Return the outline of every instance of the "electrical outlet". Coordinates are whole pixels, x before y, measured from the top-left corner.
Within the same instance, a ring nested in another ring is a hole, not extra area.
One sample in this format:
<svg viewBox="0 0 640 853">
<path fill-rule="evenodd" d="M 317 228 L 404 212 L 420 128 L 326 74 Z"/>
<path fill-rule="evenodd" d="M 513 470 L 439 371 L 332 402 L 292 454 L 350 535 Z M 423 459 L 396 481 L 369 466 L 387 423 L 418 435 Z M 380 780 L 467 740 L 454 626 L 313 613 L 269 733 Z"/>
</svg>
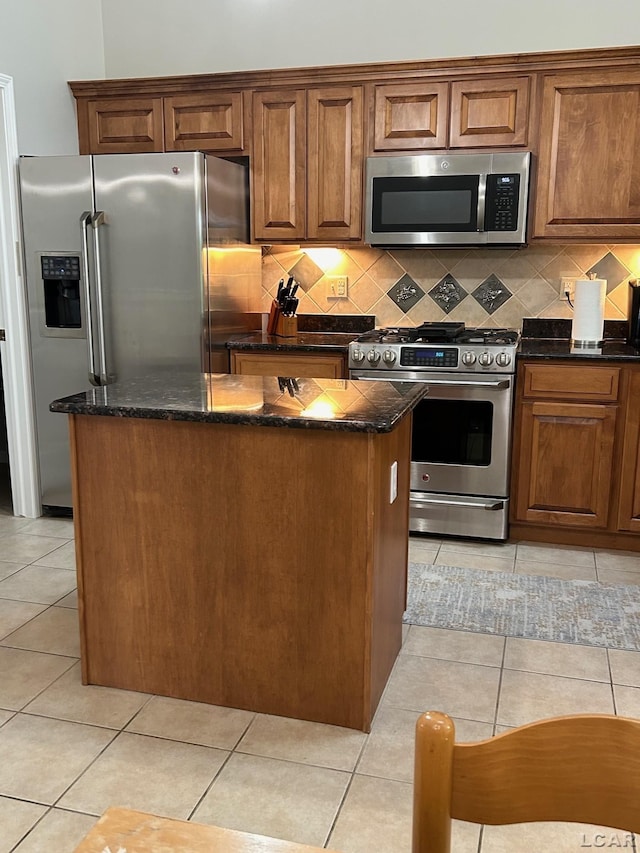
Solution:
<svg viewBox="0 0 640 853">
<path fill-rule="evenodd" d="M 328 297 L 336 299 L 344 298 L 348 298 L 348 276 L 327 276 Z"/>
<path fill-rule="evenodd" d="M 568 298 L 572 299 L 574 294 L 576 278 L 568 276 L 561 276 L 561 292 L 562 298 Z"/>
</svg>

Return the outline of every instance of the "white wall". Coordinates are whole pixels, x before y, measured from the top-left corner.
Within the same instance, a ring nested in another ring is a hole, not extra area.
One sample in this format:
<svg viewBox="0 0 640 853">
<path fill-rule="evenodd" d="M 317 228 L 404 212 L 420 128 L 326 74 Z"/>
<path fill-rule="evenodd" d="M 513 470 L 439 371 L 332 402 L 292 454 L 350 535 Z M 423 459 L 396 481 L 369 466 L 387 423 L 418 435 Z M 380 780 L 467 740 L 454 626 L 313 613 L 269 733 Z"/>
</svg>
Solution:
<svg viewBox="0 0 640 853">
<path fill-rule="evenodd" d="M 439 3 L 427 0 L 103 0 L 106 77 L 132 77 L 402 60 L 616 46 L 636 43 L 640 37 L 640 2 L 636 0 L 538 0 L 528 3 L 515 0 L 449 0 Z"/>
<path fill-rule="evenodd" d="M 104 54 L 102 34 L 101 0 L 2 0 L 0 16 L 0 72 L 13 78 L 17 120 L 18 144 L 20 154 L 77 154 L 77 129 L 73 98 L 67 85 L 67 80 L 104 77 Z"/>
</svg>

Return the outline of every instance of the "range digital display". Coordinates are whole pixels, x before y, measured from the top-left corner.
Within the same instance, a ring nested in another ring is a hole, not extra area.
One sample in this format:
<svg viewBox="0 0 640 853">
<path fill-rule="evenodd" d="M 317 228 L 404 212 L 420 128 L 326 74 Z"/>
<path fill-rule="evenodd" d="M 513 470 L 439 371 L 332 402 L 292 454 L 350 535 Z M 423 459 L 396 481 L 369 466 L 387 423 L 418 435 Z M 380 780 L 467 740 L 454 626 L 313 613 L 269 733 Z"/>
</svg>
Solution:
<svg viewBox="0 0 640 853">
<path fill-rule="evenodd" d="M 449 368 L 458 366 L 458 348 L 428 347 L 401 347 L 401 353 L 400 364 L 404 366 L 421 366 Z"/>
</svg>

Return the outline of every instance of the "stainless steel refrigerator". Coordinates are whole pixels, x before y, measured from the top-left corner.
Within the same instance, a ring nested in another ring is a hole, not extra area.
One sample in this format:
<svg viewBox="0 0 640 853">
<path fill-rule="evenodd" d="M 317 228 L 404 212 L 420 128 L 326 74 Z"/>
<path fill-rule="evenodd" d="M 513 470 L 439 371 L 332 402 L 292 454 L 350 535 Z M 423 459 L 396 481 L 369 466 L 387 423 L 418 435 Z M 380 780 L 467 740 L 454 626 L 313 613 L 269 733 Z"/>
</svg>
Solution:
<svg viewBox="0 0 640 853">
<path fill-rule="evenodd" d="M 228 372 L 227 340 L 237 333 L 261 327 L 260 248 L 248 245 L 248 179 L 244 165 L 195 152 L 177 153 L 51 157 L 21 157 L 19 165 L 24 257 L 28 300 L 42 505 L 45 512 L 71 507 L 70 462 L 67 419 L 48 411 L 51 400 L 97 386 L 160 371 L 191 370 L 209 372 Z"/>
</svg>

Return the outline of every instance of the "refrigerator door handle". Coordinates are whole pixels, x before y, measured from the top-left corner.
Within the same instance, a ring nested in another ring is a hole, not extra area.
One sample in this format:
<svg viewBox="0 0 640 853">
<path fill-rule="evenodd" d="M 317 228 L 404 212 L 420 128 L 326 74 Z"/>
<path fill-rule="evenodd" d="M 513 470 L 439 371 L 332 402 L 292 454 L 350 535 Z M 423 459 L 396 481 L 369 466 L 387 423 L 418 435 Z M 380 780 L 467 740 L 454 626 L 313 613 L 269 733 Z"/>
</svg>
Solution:
<svg viewBox="0 0 640 853">
<path fill-rule="evenodd" d="M 107 338 L 105 330 L 105 315 L 102 285 L 101 260 L 101 253 L 99 229 L 105 222 L 105 211 L 96 211 L 91 218 L 91 224 L 93 231 L 94 246 L 96 310 L 97 320 L 98 350 L 99 363 L 98 384 L 105 385 L 115 381 L 115 375 L 109 375 L 107 364 Z"/>
<path fill-rule="evenodd" d="M 90 211 L 86 211 L 81 214 L 80 220 L 83 276 L 85 287 L 85 303 L 86 335 L 88 355 L 89 371 L 88 375 L 90 383 L 95 386 L 100 385 L 100 381 L 95 372 L 95 348 L 93 334 L 92 300 L 90 272 L 88 254 L 88 240 L 87 227 L 91 223 L 92 215 Z"/>
</svg>

